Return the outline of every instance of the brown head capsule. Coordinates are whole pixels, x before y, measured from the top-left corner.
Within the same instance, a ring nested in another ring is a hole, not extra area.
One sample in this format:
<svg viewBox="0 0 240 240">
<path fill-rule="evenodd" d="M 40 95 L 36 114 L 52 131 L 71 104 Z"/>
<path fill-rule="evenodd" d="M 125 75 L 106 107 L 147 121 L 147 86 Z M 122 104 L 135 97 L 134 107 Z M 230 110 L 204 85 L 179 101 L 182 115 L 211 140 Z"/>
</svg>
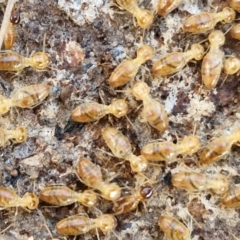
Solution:
<svg viewBox="0 0 240 240">
<path fill-rule="evenodd" d="M 133 15 L 137 20 L 138 25 L 142 28 L 145 29 L 150 27 L 153 21 L 153 14 L 149 11 L 145 9 L 141 9 L 137 4 L 137 0 L 116 0 L 119 6 L 127 11 Z"/>
<path fill-rule="evenodd" d="M 93 188 L 97 189 L 102 193 L 102 197 L 109 200 L 113 201 L 117 200 L 120 196 L 121 194 L 121 190 L 120 188 L 117 184 L 104 182 L 102 178 L 102 174 L 100 168 L 96 165 L 86 158 L 80 158 L 78 164 L 77 172 L 79 176 L 86 185 Z"/>
<path fill-rule="evenodd" d="M 128 108 L 127 104 L 125 100 L 124 100 L 119 99 L 114 101 L 109 105 L 100 104 L 95 102 L 93 103 L 88 103 L 82 104 L 76 108 L 72 111 L 71 116 L 74 121 L 81 122 L 90 122 L 99 120 L 107 114 L 112 114 L 116 117 L 119 118 L 124 116 L 127 114 Z"/>
<path fill-rule="evenodd" d="M 11 190 L 0 186 L 0 206 L 8 208 L 9 207 L 26 207 L 32 210 L 36 209 L 38 206 L 39 201 L 37 196 L 35 194 L 31 193 L 26 193 L 22 198 L 18 196 L 15 192 Z"/>
<path fill-rule="evenodd" d="M 221 31 L 216 30 L 212 32 L 211 32 L 209 36 L 208 37 L 210 44 L 210 49 L 203 59 L 201 71 L 202 77 L 203 82 L 207 89 L 213 89 L 217 84 L 220 77 L 221 72 L 223 65 L 224 56 L 224 52 L 220 50 L 220 47 L 224 44 L 225 40 L 225 36 L 224 35 Z"/>
<path fill-rule="evenodd" d="M 85 206 L 90 207 L 94 206 L 95 205 L 97 201 L 97 197 L 96 193 L 91 190 L 86 190 L 82 192 L 76 192 L 65 186 L 49 186 L 51 187 L 46 187 L 42 190 L 40 191 L 39 196 L 40 199 L 50 204 L 58 206 L 66 206 L 71 204 L 75 202 L 79 202 Z"/>
<path fill-rule="evenodd" d="M 203 58 L 204 54 L 204 48 L 199 44 L 192 44 L 191 49 L 185 52 L 176 52 L 170 53 L 162 57 L 154 63 L 153 67 L 152 68 L 152 74 L 156 77 L 160 77 L 176 73 L 183 69 L 189 61 L 193 59 L 200 60 Z"/>
<path fill-rule="evenodd" d="M 137 81 L 133 86 L 132 89 L 132 93 L 135 97 L 138 100 L 142 100 L 143 102 L 143 114 L 144 120 L 148 122 L 151 126 L 158 130 L 162 132 L 168 129 L 168 119 L 167 114 L 162 104 L 156 100 L 153 99 L 150 95 L 150 90 L 149 86 L 145 83 L 141 81 Z"/>
<path fill-rule="evenodd" d="M 115 156 L 129 161 L 130 163 L 131 168 L 133 172 L 142 172 L 146 170 L 148 165 L 147 160 L 142 156 L 137 156 L 133 154 L 130 142 L 129 141 L 121 132 L 114 128 L 108 127 L 104 129 L 103 128 L 102 135 L 104 140 L 107 145 L 111 150 L 114 155 Z"/>
<path fill-rule="evenodd" d="M 55 228 L 58 233 L 64 235 L 78 235 L 86 233 L 93 229 L 100 228 L 105 234 L 114 230 L 117 224 L 115 217 L 109 214 L 102 214 L 102 215 L 95 219 L 89 218 L 84 216 L 80 216 L 78 215 L 69 217 L 62 220 L 57 223 Z"/>
<path fill-rule="evenodd" d="M 197 33 L 204 33 L 208 31 L 209 30 L 214 29 L 215 26 L 218 22 L 223 21 L 226 23 L 230 23 L 233 22 L 236 16 L 236 13 L 232 8 L 226 7 L 220 12 L 216 13 L 204 12 L 194 15 L 190 17 L 184 22 L 183 26 L 183 30 L 188 32 Z"/>
<path fill-rule="evenodd" d="M 157 11 L 158 15 L 163 16 L 167 15 L 168 14 L 178 7 L 179 5 L 182 1 L 183 0 L 158 0 Z"/>
<path fill-rule="evenodd" d="M 143 201 L 151 197 L 153 193 L 153 188 L 151 187 L 145 186 L 147 187 L 143 187 L 137 190 L 134 194 L 126 196 L 120 198 L 116 201 L 114 203 L 113 211 L 117 214 L 123 214 L 132 211 L 136 209 L 140 201 Z"/>
<path fill-rule="evenodd" d="M 170 216 L 164 215 L 163 215 L 159 218 L 158 223 L 158 224 L 163 232 L 165 233 L 169 240 L 190 240 L 190 232 L 187 227 L 178 220 L 177 219 Z"/>
<path fill-rule="evenodd" d="M 140 46 L 137 51 L 137 56 L 135 59 L 131 60 L 126 60 L 121 63 L 115 69 L 112 73 L 108 81 L 109 85 L 114 88 L 125 85 L 127 83 L 133 79 L 136 75 L 141 65 L 147 61 L 148 60 L 152 58 L 153 54 L 153 50 L 150 46 L 144 45 Z"/>
</svg>

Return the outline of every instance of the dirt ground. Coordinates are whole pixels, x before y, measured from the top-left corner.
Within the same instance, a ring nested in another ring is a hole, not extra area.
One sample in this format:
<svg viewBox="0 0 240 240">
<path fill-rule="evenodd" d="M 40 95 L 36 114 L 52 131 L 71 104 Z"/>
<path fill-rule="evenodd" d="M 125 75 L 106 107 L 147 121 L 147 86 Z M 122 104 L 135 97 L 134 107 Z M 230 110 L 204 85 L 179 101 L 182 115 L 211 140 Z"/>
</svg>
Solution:
<svg viewBox="0 0 240 240">
<path fill-rule="evenodd" d="M 0 160 L 0 181 L 2 186 L 12 188 L 21 196 L 26 192 L 38 193 L 45 185 L 64 184 L 75 190 L 83 190 L 88 188 L 78 180 L 74 172 L 79 157 L 88 157 L 95 163 L 100 165 L 105 179 L 112 179 L 123 188 L 123 195 L 132 192 L 146 181 L 143 176 L 137 176 L 132 173 L 128 162 L 119 163 L 118 159 L 109 155 L 110 151 L 101 137 L 101 130 L 108 125 L 117 128 L 130 140 L 135 154 L 139 154 L 141 148 L 148 142 L 158 139 L 176 142 L 187 135 L 193 134 L 196 126 L 196 135 L 204 146 L 214 137 L 228 134 L 240 123 L 239 104 L 239 84 L 237 75 L 229 76 L 223 84 L 226 75 L 222 74 L 219 83 L 213 91 L 206 90 L 202 83 L 200 72 L 201 62 L 191 62 L 180 72 L 172 76 L 154 80 L 148 70 L 159 57 L 168 52 L 188 50 L 192 43 L 197 43 L 207 39 L 207 34 L 195 35 L 184 33 L 181 28 L 184 20 L 191 14 L 195 14 L 201 11 L 219 11 L 227 5 L 225 1 L 184 0 L 178 9 L 165 17 L 155 16 L 153 25 L 145 33 L 139 28 L 131 15 L 106 1 L 102 0 L 91 1 L 69 0 L 21 0 L 16 3 L 20 6 L 21 18 L 20 24 L 16 26 L 17 38 L 13 50 L 27 57 L 34 51 L 42 51 L 44 46 L 51 60 L 50 67 L 44 71 L 37 71 L 32 68 L 25 68 L 17 77 L 8 72 L 0 72 L 0 95 L 9 96 L 13 90 L 23 86 L 40 83 L 48 83 L 52 89 L 50 96 L 41 104 L 33 109 L 26 110 L 14 109 L 0 118 L 0 125 L 5 128 L 14 128 L 20 124 L 27 128 L 29 136 L 26 142 L 19 144 L 12 143 L 1 149 Z M 240 238 L 239 209 L 227 209 L 220 205 L 220 197 L 209 191 L 192 194 L 172 187 L 169 183 L 169 174 L 190 168 L 193 171 L 205 173 L 209 176 L 219 173 L 226 175 L 233 184 L 240 184 L 239 147 L 234 145 L 229 156 L 225 160 L 204 168 L 198 162 L 199 154 L 186 157 L 180 156 L 172 163 L 161 162 L 150 164 L 145 176 L 154 181 L 155 192 L 145 204 L 140 203 L 138 210 L 127 214 L 116 216 L 118 224 L 114 233 L 104 235 L 99 231 L 99 239 L 112 239 L 153 240 L 166 238 L 156 223 L 161 214 L 169 214 L 179 219 L 190 227 L 192 240 L 228 240 Z M 0 211 L 0 229 L 4 229 L 13 224 L 0 239 L 37 240 L 52 239 L 51 235 L 56 239 L 74 239 L 58 235 L 55 230 L 55 224 L 65 217 L 84 212 L 93 218 L 99 216 L 99 210 L 103 213 L 112 213 L 112 203 L 99 198 L 96 209 L 88 209 L 76 203 L 66 207 L 50 207 L 45 202 L 40 202 L 38 210 L 30 211 L 21 208 L 17 210 L 13 208 Z M 169 117 L 169 129 L 162 134 L 140 121 L 141 101 L 137 101 L 128 92 L 134 81 L 116 90 L 109 87 L 107 80 L 114 69 L 123 59 L 136 57 L 136 50 L 142 43 L 150 45 L 157 51 L 153 59 L 146 62 L 135 79 L 143 79 L 151 88 L 151 95 L 164 105 Z M 119 119 L 112 116 L 107 116 L 95 123 L 80 124 L 72 121 L 70 117 L 71 110 L 81 103 L 94 101 L 109 105 L 114 99 L 126 97 L 130 110 L 127 116 Z M 239 56 L 240 45 L 226 33 L 226 44 L 222 48 L 227 56 Z M 143 0 L 140 5 L 153 11 L 157 1 Z M 97 239 L 94 229 L 88 234 L 76 237 L 76 239 Z M 232 25 L 217 24 L 216 28 L 226 32 Z M 203 46 L 207 51 L 209 41 L 203 41 Z M 3 5 L 0 17 L 3 17 L 5 5 Z M 47 38 L 44 44 L 44 34 Z"/>
</svg>

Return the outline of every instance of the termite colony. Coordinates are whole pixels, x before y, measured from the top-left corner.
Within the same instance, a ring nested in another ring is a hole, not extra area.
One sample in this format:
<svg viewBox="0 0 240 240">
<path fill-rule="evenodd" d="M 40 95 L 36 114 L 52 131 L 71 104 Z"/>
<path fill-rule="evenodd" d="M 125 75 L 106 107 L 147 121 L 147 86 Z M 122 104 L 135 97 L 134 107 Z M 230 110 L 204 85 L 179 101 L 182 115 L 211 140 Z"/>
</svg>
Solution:
<svg viewBox="0 0 240 240">
<path fill-rule="evenodd" d="M 230 115 L 223 113 L 225 126 L 229 131 L 214 133 L 215 126 L 221 126 L 221 120 L 211 120 L 212 112 L 200 104 L 206 105 L 205 98 L 208 102 L 226 101 L 231 104 L 228 95 L 218 96 L 217 91 L 228 93 L 229 79 L 240 71 L 240 60 L 236 54 L 230 56 L 231 50 L 223 48 L 231 38 L 239 39 L 239 25 L 232 27 L 240 7 L 237 0 L 221 3 L 218 9 L 191 14 L 181 5 L 185 0 L 155 1 L 155 6 L 144 4 L 140 5 L 137 0 L 115 0 L 110 8 L 115 12 L 108 20 L 117 25 L 119 19 L 124 22 L 131 14 L 135 20 L 129 19 L 130 30 L 136 29 L 136 36 L 132 33 L 136 46 L 132 48 L 135 52 L 135 57 L 125 59 L 113 65 L 111 61 L 97 63 L 96 67 L 104 77 L 95 75 L 90 77 L 97 82 L 98 96 L 91 101 L 85 101 L 80 104 L 82 98 L 93 98 L 91 84 L 79 81 L 62 81 L 60 97 L 53 100 L 47 99 L 52 89 L 45 81 L 16 88 L 9 94 L 0 93 L 0 115 L 2 123 L 7 117 L 16 116 L 18 123 L 25 113 L 36 116 L 33 126 L 20 124 L 14 128 L 0 127 L 0 145 L 2 149 L 17 148 L 29 143 L 34 139 L 39 150 L 19 159 L 29 165 L 30 170 L 24 169 L 34 181 L 33 194 L 29 191 L 20 195 L 6 186 L 11 184 L 5 180 L 4 188 L 0 186 L 0 206 L 4 208 L 20 207 L 42 214 L 40 218 L 46 234 L 40 233 L 33 239 L 48 239 L 47 234 L 52 238 L 74 239 L 70 236 L 84 235 L 99 239 L 161 239 L 178 240 L 203 239 L 229 239 L 236 234 L 226 222 L 221 223 L 221 227 L 225 225 L 223 237 L 211 235 L 216 218 L 222 220 L 221 215 L 225 214 L 232 222 L 237 215 L 232 209 L 240 207 L 240 187 L 234 179 L 239 176 L 236 161 L 229 168 L 226 158 L 231 158 L 240 139 L 240 128 L 238 122 L 231 124 L 225 119 Z M 19 23 L 19 12 L 13 11 L 5 38 L 5 50 L 0 53 L 0 70 L 19 73 L 29 66 L 34 70 L 46 70 L 50 64 L 49 55 L 45 51 L 33 53 L 29 58 L 11 50 L 16 37 L 15 25 Z M 157 24 L 162 21 L 171 28 L 175 17 L 179 25 L 172 33 L 179 43 L 163 34 L 161 39 Z M 44 129 L 32 135 L 33 127 L 39 128 L 39 122 L 51 129 L 53 121 L 55 130 L 53 138 L 58 143 L 55 147 Z M 167 91 L 178 91 L 182 93 L 186 101 L 171 98 Z M 68 50 L 64 41 L 62 53 L 55 45 L 60 57 L 55 59 L 64 62 L 63 57 Z M 62 63 L 61 70 L 52 68 L 51 72 L 58 81 L 62 73 L 54 75 L 54 70 L 65 71 Z M 29 164 L 30 160 L 37 162 L 41 166 L 37 170 Z M 10 232 L 18 222 L 13 222 L 8 226 L 1 224 Z M 142 216 L 145 225 L 134 226 Z M 91 56 L 104 54 L 96 51 L 85 54 Z M 204 99 L 196 101 L 194 91 Z M 125 25 L 121 30 L 121 34 L 129 29 Z M 84 70 L 91 64 L 82 62 Z M 55 104 L 64 108 L 55 110 Z M 53 78 L 49 83 L 58 85 Z M 99 25 L 96 23 L 94 31 L 98 31 Z M 128 33 L 124 39 L 132 39 Z M 156 34 L 154 42 L 150 34 Z M 238 89 L 236 84 L 230 90 Z M 84 43 L 90 41 L 83 38 Z M 235 45 L 238 41 L 232 40 Z"/>
</svg>

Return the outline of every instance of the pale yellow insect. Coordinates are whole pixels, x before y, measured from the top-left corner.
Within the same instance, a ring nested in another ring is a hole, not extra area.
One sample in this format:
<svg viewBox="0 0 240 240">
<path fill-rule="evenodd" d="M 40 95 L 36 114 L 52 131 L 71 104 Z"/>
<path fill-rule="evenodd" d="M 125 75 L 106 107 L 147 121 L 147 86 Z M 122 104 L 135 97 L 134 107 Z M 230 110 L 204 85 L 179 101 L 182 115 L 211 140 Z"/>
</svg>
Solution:
<svg viewBox="0 0 240 240">
<path fill-rule="evenodd" d="M 116 184 L 114 183 L 108 183 L 103 181 L 102 174 L 99 166 L 96 165 L 86 158 L 80 158 L 78 164 L 77 172 L 82 181 L 88 186 L 98 190 L 102 193 L 102 197 L 108 200 L 114 201 L 118 199 L 121 195 L 121 191 L 120 187 Z"/>
<path fill-rule="evenodd" d="M 237 128 L 227 136 L 217 137 L 219 138 L 214 138 L 211 142 L 206 145 L 202 152 L 200 156 L 200 162 L 204 164 L 210 164 L 218 161 L 224 158 L 230 153 L 232 145 L 240 141 L 240 128 Z"/>
<path fill-rule="evenodd" d="M 153 192 L 153 188 L 152 187 L 144 186 L 146 187 L 141 187 L 139 190 L 134 193 L 130 195 L 125 196 L 120 198 L 116 201 L 114 202 L 113 211 L 117 214 L 122 214 L 135 210 L 140 202 L 145 200 L 151 197 Z"/>
<path fill-rule="evenodd" d="M 217 84 L 223 67 L 223 63 L 224 57 L 225 56 L 224 52 L 220 50 L 220 47 L 224 44 L 225 40 L 225 36 L 224 35 L 221 31 L 216 30 L 212 32 L 211 32 L 208 37 L 210 44 L 210 49 L 208 53 L 203 58 L 201 71 L 202 77 L 203 82 L 207 89 L 213 89 Z"/>
<path fill-rule="evenodd" d="M 177 219 L 170 216 L 164 215 L 162 215 L 158 220 L 158 224 L 163 232 L 165 233 L 169 240 L 190 240 L 190 232 L 187 227 L 178 220 Z"/>
<path fill-rule="evenodd" d="M 180 172 L 172 175 L 172 182 L 173 186 L 189 191 L 194 191 L 194 192 L 198 191 L 202 191 L 210 189 L 217 194 L 225 194 L 229 187 L 229 183 L 228 179 L 224 176 L 220 175 L 215 178 L 210 178 L 207 176 L 203 174 L 194 172 Z"/>
<path fill-rule="evenodd" d="M 154 99 L 150 96 L 150 90 L 149 86 L 145 83 L 141 81 L 137 81 L 132 87 L 131 91 L 137 100 L 142 100 L 143 102 L 143 111 L 142 115 L 145 121 L 146 121 L 154 128 L 162 132 L 168 129 L 168 119 L 167 114 L 162 104 L 158 101 Z"/>
<path fill-rule="evenodd" d="M 21 126 L 20 126 L 13 130 L 6 130 L 2 128 L 0 128 L 0 147 L 2 147 L 6 145 L 9 140 L 13 139 L 15 142 L 20 143 L 26 141 L 27 137 L 27 131 L 25 127 Z"/>
<path fill-rule="evenodd" d="M 167 15 L 168 14 L 174 10 L 176 8 L 177 8 L 182 1 L 183 0 L 158 0 L 157 11 L 157 13 L 161 16 Z"/>
<path fill-rule="evenodd" d="M 190 136 L 185 136 L 182 141 L 176 144 L 167 141 L 161 142 L 156 142 L 150 143 L 146 145 L 141 149 L 141 153 L 147 160 L 156 161 L 170 161 L 176 159 L 176 157 L 180 154 L 184 154 L 191 155 L 195 153 L 200 149 L 201 145 L 200 141 L 199 140 L 196 136 L 192 135 Z"/>
<path fill-rule="evenodd" d="M 20 71 L 27 67 L 31 66 L 32 67 L 39 70 L 42 70 L 48 67 L 50 63 L 49 60 L 48 55 L 44 52 L 38 52 L 34 53 L 31 57 L 28 58 L 21 55 L 15 52 L 9 50 L 0 52 L 0 71 L 4 70 L 5 71 Z"/>
<path fill-rule="evenodd" d="M 193 59 L 200 60 L 203 58 L 204 54 L 204 48 L 199 44 L 192 44 L 191 49 L 185 52 L 176 52 L 170 53 L 162 57 L 154 63 L 154 64 L 151 71 L 152 71 L 153 76 L 158 77 L 160 77 L 172 74 L 178 72 L 184 68 L 189 61 Z"/>
<path fill-rule="evenodd" d="M 204 33 L 210 30 L 214 29 L 215 26 L 218 22 L 223 21 L 226 23 L 230 23 L 233 22 L 236 17 L 236 13 L 232 8 L 226 7 L 220 12 L 216 13 L 204 12 L 194 15 L 193 15 L 186 20 L 183 25 L 183 30 L 188 32 L 197 33 Z"/>
<path fill-rule="evenodd" d="M 19 197 L 15 192 L 7 188 L 0 186 L 0 206 L 8 208 L 9 207 L 26 207 L 32 210 L 36 209 L 38 206 L 39 201 L 37 196 L 35 194 L 31 193 L 24 193 L 26 194 L 22 197 Z"/>
<path fill-rule="evenodd" d="M 153 14 L 149 11 L 148 10 L 139 8 L 138 3 L 137 5 L 137 0 L 116 0 L 116 1 L 119 6 L 127 11 L 133 15 L 137 20 L 138 25 L 142 28 L 145 29 L 150 27 L 153 22 Z"/>
<path fill-rule="evenodd" d="M 81 122 L 90 122 L 99 120 L 107 114 L 112 114 L 116 117 L 118 118 L 122 117 L 126 115 L 128 110 L 128 106 L 125 100 L 124 100 L 119 99 L 114 101 L 109 105 L 100 104 L 95 102 L 82 104 L 76 108 L 72 111 L 71 116 L 74 121 Z"/>
<path fill-rule="evenodd" d="M 111 150 L 114 155 L 115 156 L 129 161 L 130 163 L 131 168 L 133 172 L 142 172 L 147 170 L 148 164 L 147 160 L 142 156 L 137 156 L 133 154 L 131 145 L 129 141 L 121 132 L 114 128 L 108 127 L 104 128 L 102 132 L 102 136 L 104 140 L 107 145 Z"/>
<path fill-rule="evenodd" d="M 59 234 L 66 235 L 78 235 L 86 233 L 93 229 L 99 228 L 102 232 L 107 233 L 108 233 L 114 230 L 117 224 L 117 222 L 114 216 L 109 214 L 102 214 L 102 215 L 95 219 L 86 217 L 87 216 L 74 215 L 76 216 L 71 216 L 60 221 L 56 224 L 56 230 Z"/>
<path fill-rule="evenodd" d="M 76 192 L 72 190 L 66 186 L 48 186 L 50 187 L 46 187 L 40 191 L 39 196 L 40 199 L 50 204 L 58 206 L 66 206 L 71 204 L 75 202 L 79 202 L 85 206 L 90 207 L 94 206 L 96 204 L 97 200 L 97 194 L 91 190 L 86 190 L 82 192 Z"/>
<path fill-rule="evenodd" d="M 141 65 L 152 58 L 153 56 L 153 50 L 151 47 L 146 45 L 143 45 L 137 49 L 137 56 L 135 59 L 131 60 L 126 60 L 121 63 L 115 69 L 112 73 L 108 81 L 109 85 L 114 88 L 125 85 L 127 83 L 133 79 L 136 75 Z"/>
<path fill-rule="evenodd" d="M 37 85 L 32 85 L 17 89 L 13 92 L 10 98 L 5 98 L 4 96 L 0 95 L 0 114 L 4 114 L 8 112 L 9 111 L 11 107 L 30 108 L 34 107 L 38 105 L 49 95 L 50 91 L 50 86 L 46 84 L 35 84 Z"/>
</svg>

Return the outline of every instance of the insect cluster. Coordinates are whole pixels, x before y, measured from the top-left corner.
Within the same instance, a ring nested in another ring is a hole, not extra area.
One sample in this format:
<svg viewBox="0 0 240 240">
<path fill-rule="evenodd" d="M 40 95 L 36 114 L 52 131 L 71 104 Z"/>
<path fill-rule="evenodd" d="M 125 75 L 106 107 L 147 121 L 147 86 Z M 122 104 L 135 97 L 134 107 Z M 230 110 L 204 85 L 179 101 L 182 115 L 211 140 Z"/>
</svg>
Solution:
<svg viewBox="0 0 240 240">
<path fill-rule="evenodd" d="M 220 12 L 204 12 L 191 16 L 183 23 L 182 28 L 185 33 L 205 34 L 208 47 L 201 43 L 194 43 L 190 45 L 189 50 L 168 53 L 155 60 L 157 53 L 151 46 L 142 43 L 138 46 L 135 58 L 124 60 L 111 73 L 105 84 L 116 96 L 119 92 L 125 96 L 120 99 L 111 99 L 111 103 L 92 102 L 80 104 L 70 112 L 70 121 L 87 126 L 101 126 L 101 119 L 109 117 L 109 123 L 105 124 L 101 131 L 98 141 L 101 147 L 100 151 L 104 156 L 104 162 L 117 158 L 121 161 L 121 168 L 129 170 L 131 177 L 131 184 L 135 186 L 130 194 L 123 193 L 124 188 L 132 188 L 125 185 L 130 182 L 118 180 L 118 174 L 106 180 L 106 174 L 99 164 L 94 164 L 96 160 L 79 152 L 79 157 L 73 167 L 76 176 L 84 186 L 84 190 L 78 191 L 78 187 L 70 187 L 64 184 L 55 184 L 41 187 L 38 195 L 27 192 L 21 198 L 9 188 L 0 187 L 0 206 L 5 208 L 14 207 L 25 207 L 31 210 L 40 209 L 45 213 L 45 203 L 60 209 L 69 207 L 70 211 L 69 216 L 61 214 L 61 219 L 49 228 L 56 236 L 75 236 L 88 233 L 96 234 L 99 240 L 102 235 L 118 234 L 116 229 L 122 216 L 131 212 L 136 212 L 140 202 L 147 208 L 154 197 L 164 188 L 163 183 L 156 179 L 156 174 L 150 175 L 156 171 L 158 176 L 163 164 L 165 169 L 170 169 L 179 164 L 185 170 L 178 170 L 178 166 L 169 174 L 170 178 L 166 188 L 179 193 L 184 190 L 189 194 L 201 194 L 205 192 L 215 195 L 219 198 L 219 206 L 225 208 L 235 208 L 240 207 L 240 187 L 232 182 L 229 176 L 223 173 L 209 174 L 206 168 L 230 155 L 232 147 L 240 141 L 240 127 L 232 127 L 231 133 L 209 140 L 203 148 L 197 132 L 188 135 L 176 140 L 162 140 L 146 141 L 137 147 L 129 134 L 121 125 L 115 126 L 115 121 L 121 124 L 121 119 L 127 119 L 130 128 L 134 128 L 134 124 L 127 117 L 135 110 L 133 106 L 140 106 L 142 110 L 137 121 L 154 134 L 164 134 L 171 129 L 171 122 L 168 118 L 169 113 L 165 108 L 163 101 L 155 99 L 147 80 L 139 78 L 139 72 L 153 59 L 152 68 L 147 70 L 152 81 L 158 81 L 181 71 L 193 60 L 202 61 L 200 73 L 205 90 L 214 90 L 218 87 L 218 83 L 223 70 L 225 75 L 236 74 L 240 69 L 240 60 L 236 57 L 226 57 L 223 48 L 225 41 L 225 33 L 214 29 L 218 23 L 232 23 L 236 17 L 236 11 L 240 11 L 240 6 L 236 6 L 238 1 L 230 1 Z M 5 41 L 5 46 L 7 50 L 0 53 L 0 70 L 19 72 L 25 68 L 30 66 L 37 70 L 45 70 L 51 62 L 45 52 L 37 52 L 28 58 L 10 50 L 16 36 L 14 27 L 19 21 L 19 15 L 13 11 Z M 34 108 L 43 102 L 50 93 L 51 89 L 48 84 L 42 83 L 19 88 L 13 91 L 10 98 L 0 95 L 0 115 L 6 116 L 13 107 L 24 109 Z M 168 240 L 187 240 L 197 235 L 194 231 L 195 221 L 191 227 L 187 226 L 185 217 L 178 216 L 170 211 L 166 200 L 161 207 L 164 212 L 153 221 L 161 236 L 165 235 Z M 144 9 L 138 5 L 138 0 L 116 0 L 116 4 L 124 11 L 128 11 L 136 20 L 136 24 L 143 29 L 144 35 L 154 22 L 154 9 Z M 26 141 L 28 136 L 27 128 L 20 126 L 13 130 L 0 128 L 0 147 L 8 146 L 10 140 L 19 143 Z M 181 4 L 181 0 L 170 0 L 164 1 L 158 0 L 156 12 L 160 17 L 166 17 Z M 230 29 L 230 34 L 233 38 L 240 39 L 238 25 Z M 107 210 L 97 210 L 102 202 L 110 205 Z M 86 211 L 76 213 L 71 205 Z M 197 161 L 190 163 L 188 161 L 197 157 Z M 189 212 L 190 220 L 195 219 Z M 196 166 L 195 171 L 189 167 Z"/>
</svg>

